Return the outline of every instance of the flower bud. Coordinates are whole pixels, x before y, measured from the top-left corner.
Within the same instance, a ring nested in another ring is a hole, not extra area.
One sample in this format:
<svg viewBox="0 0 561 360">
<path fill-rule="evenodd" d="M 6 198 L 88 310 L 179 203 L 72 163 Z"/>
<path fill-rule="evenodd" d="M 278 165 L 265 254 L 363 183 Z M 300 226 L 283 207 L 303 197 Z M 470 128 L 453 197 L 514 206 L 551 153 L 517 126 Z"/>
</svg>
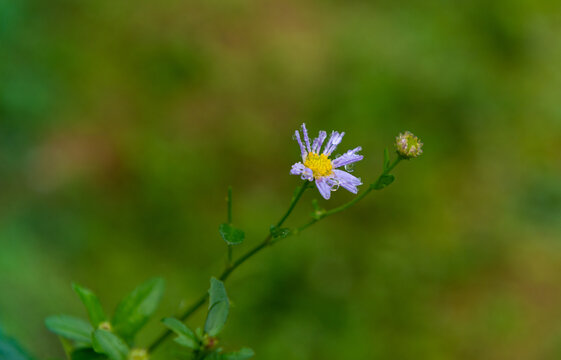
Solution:
<svg viewBox="0 0 561 360">
<path fill-rule="evenodd" d="M 396 137 L 396 142 L 395 144 L 396 150 L 399 156 L 405 159 L 415 158 L 421 155 L 423 151 L 422 150 L 423 143 L 415 136 L 411 132 L 407 131 L 404 133 L 400 133 L 398 137 Z"/>
<path fill-rule="evenodd" d="M 110 323 L 111 322 L 105 321 L 100 323 L 99 322 L 98 328 L 104 330 L 112 332 L 112 327 Z"/>
<path fill-rule="evenodd" d="M 146 349 L 138 348 L 135 348 L 131 349 L 128 356 L 128 360 L 147 360 L 149 359 L 147 350 Z"/>
<path fill-rule="evenodd" d="M 218 340 L 216 337 L 208 336 L 208 334 L 204 336 L 203 341 L 203 346 L 207 349 L 213 349 L 218 344 Z"/>
</svg>

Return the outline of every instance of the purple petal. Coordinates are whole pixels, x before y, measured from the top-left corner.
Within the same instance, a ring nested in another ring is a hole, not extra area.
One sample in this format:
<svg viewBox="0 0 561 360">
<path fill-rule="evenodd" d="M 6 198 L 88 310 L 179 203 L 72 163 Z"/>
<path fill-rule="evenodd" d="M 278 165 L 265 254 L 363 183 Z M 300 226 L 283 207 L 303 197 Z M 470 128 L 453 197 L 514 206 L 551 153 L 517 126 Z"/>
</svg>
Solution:
<svg viewBox="0 0 561 360">
<path fill-rule="evenodd" d="M 350 164 L 359 161 L 363 159 L 363 156 L 355 153 L 361 150 L 361 146 L 349 151 L 335 159 L 332 163 L 334 168 L 336 168 Z"/>
<path fill-rule="evenodd" d="M 327 145 L 326 146 L 323 152 L 324 154 L 328 156 L 336 149 L 337 145 L 341 142 L 343 137 L 345 133 L 344 132 L 340 133 L 336 132 L 338 131 L 333 131 Z"/>
<path fill-rule="evenodd" d="M 344 171 L 340 170 L 333 170 L 335 176 L 339 181 L 339 185 L 346 189 L 347 190 L 355 194 L 359 191 L 357 187 L 358 185 L 362 185 L 361 179 L 354 176 Z"/>
<path fill-rule="evenodd" d="M 311 152 L 310 141 L 307 130 L 305 126 L 305 123 L 303 123 L 301 127 L 307 149 L 308 152 Z"/>
<path fill-rule="evenodd" d="M 297 140 L 301 150 L 302 160 L 304 161 L 306 160 L 307 154 L 306 150 L 303 145 L 301 140 L 299 131 L 297 129 L 295 132 L 295 136 Z"/>
<path fill-rule="evenodd" d="M 324 177 L 322 178 L 316 179 L 316 185 L 319 191 L 323 198 L 327 200 L 330 199 L 331 192 L 331 188 L 330 187 L 326 182 L 326 178 Z"/>
<path fill-rule="evenodd" d="M 293 175 L 300 175 L 303 180 L 307 180 L 312 181 L 313 179 L 313 171 L 310 169 L 306 167 L 301 163 L 299 162 L 300 163 L 295 163 L 292 167 L 290 173 Z"/>
<path fill-rule="evenodd" d="M 320 152 L 321 147 L 324 141 L 327 136 L 327 134 L 325 131 L 321 131 L 320 130 L 319 135 L 316 139 L 314 139 L 312 147 L 312 152 L 319 154 Z"/>
</svg>

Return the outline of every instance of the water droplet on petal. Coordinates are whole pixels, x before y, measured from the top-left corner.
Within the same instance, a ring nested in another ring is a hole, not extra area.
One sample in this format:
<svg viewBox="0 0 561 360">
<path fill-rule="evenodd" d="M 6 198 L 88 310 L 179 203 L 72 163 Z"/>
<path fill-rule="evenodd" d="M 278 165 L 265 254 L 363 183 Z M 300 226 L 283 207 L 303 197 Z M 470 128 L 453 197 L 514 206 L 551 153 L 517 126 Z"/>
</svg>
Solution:
<svg viewBox="0 0 561 360">
<path fill-rule="evenodd" d="M 292 140 L 297 140 L 296 136 L 294 133 L 292 136 Z"/>
<path fill-rule="evenodd" d="M 345 170 L 346 171 L 350 173 L 354 171 L 354 168 L 355 164 L 353 163 L 349 164 L 347 164 L 344 166 Z"/>
<path fill-rule="evenodd" d="M 328 180 L 328 185 L 330 186 L 330 190 L 333 191 L 337 191 L 339 189 L 340 183 L 338 179 L 333 178 Z"/>
<path fill-rule="evenodd" d="M 336 154 L 334 158 L 335 159 L 336 159 L 342 156 L 341 154 Z"/>
</svg>

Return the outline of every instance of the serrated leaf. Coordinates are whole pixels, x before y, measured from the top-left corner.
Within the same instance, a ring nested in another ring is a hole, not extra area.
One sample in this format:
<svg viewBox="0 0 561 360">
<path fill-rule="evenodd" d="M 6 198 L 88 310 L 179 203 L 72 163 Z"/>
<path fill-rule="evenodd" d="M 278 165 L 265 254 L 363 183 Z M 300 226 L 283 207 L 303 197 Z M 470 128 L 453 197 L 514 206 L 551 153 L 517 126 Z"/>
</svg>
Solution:
<svg viewBox="0 0 561 360">
<path fill-rule="evenodd" d="M 179 336 L 175 340 L 178 344 L 194 349 L 200 348 L 196 337 L 192 330 L 179 320 L 174 318 L 166 318 L 162 320 L 162 321 L 167 327 Z"/>
<path fill-rule="evenodd" d="M 27 353 L 18 343 L 15 339 L 7 337 L 0 329 L 0 359 L 5 360 L 31 360 L 31 357 Z"/>
<path fill-rule="evenodd" d="M 252 349 L 248 348 L 243 348 L 238 351 L 224 354 L 222 358 L 225 360 L 244 360 L 252 358 L 254 356 L 254 352 Z"/>
<path fill-rule="evenodd" d="M 236 228 L 229 224 L 224 223 L 219 226 L 219 232 L 224 241 L 229 245 L 237 245 L 243 243 L 245 237 L 245 233 L 243 231 Z"/>
<path fill-rule="evenodd" d="M 390 161 L 389 152 L 388 148 L 385 148 L 384 153 L 384 160 L 383 169 L 384 171 L 389 168 L 390 164 Z"/>
<path fill-rule="evenodd" d="M 52 332 L 62 337 L 80 342 L 91 346 L 91 335 L 93 331 L 91 324 L 84 320 L 72 316 L 64 315 L 57 315 L 46 318 L 45 323 L 46 327 Z"/>
<path fill-rule="evenodd" d="M 114 332 L 122 337 L 127 341 L 131 341 L 134 336 L 149 319 L 151 315 L 155 312 L 163 294 L 165 285 L 163 279 L 159 278 L 152 278 L 139 286 L 123 299 L 116 309 L 112 322 Z"/>
<path fill-rule="evenodd" d="M 74 350 L 71 354 L 71 360 L 104 360 L 108 358 L 105 355 L 97 353 L 91 348 L 82 348 Z"/>
<path fill-rule="evenodd" d="M 110 360 L 126 360 L 129 352 L 129 348 L 123 339 L 122 339 L 115 334 L 106 330 L 96 329 L 93 335 L 93 345 L 95 351 L 107 355 Z"/>
<path fill-rule="evenodd" d="M 81 286 L 76 283 L 72 284 L 74 290 L 79 296 L 86 307 L 91 324 L 96 327 L 102 322 L 106 321 L 107 318 L 103 310 L 100 302 L 97 296 L 90 290 Z"/>
<path fill-rule="evenodd" d="M 382 175 L 374 185 L 374 189 L 379 190 L 391 184 L 395 179 L 396 178 L 392 175 Z"/>
<path fill-rule="evenodd" d="M 211 286 L 209 290 L 209 310 L 205 324 L 205 332 L 211 336 L 215 336 L 219 334 L 223 327 L 227 319 L 229 311 L 229 302 L 223 282 L 213 277 L 211 280 Z"/>
</svg>

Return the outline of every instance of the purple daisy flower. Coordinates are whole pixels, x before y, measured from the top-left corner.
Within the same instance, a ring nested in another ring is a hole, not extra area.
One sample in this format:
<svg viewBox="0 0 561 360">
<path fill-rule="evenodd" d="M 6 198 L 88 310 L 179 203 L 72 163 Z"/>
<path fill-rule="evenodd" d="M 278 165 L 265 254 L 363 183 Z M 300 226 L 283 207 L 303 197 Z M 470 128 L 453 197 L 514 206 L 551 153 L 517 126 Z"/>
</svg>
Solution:
<svg viewBox="0 0 561 360">
<path fill-rule="evenodd" d="M 347 190 L 355 194 L 358 192 L 357 186 L 362 184 L 361 179 L 356 177 L 345 171 L 337 169 L 354 163 L 363 159 L 362 155 L 356 154 L 361 150 L 361 146 L 351 150 L 333 160 L 328 158 L 333 152 L 341 141 L 345 133 L 341 132 L 333 131 L 325 147 L 321 150 L 323 144 L 327 137 L 326 131 L 320 131 L 318 137 L 314 139 L 311 143 L 304 123 L 301 127 L 304 140 L 303 144 L 299 130 L 295 131 L 295 138 L 299 143 L 301 151 L 302 161 L 294 164 L 290 172 L 293 175 L 300 175 L 303 180 L 315 181 L 317 187 L 320 193 L 325 199 L 330 199 L 331 191 L 335 191 L 341 186 Z"/>
</svg>

